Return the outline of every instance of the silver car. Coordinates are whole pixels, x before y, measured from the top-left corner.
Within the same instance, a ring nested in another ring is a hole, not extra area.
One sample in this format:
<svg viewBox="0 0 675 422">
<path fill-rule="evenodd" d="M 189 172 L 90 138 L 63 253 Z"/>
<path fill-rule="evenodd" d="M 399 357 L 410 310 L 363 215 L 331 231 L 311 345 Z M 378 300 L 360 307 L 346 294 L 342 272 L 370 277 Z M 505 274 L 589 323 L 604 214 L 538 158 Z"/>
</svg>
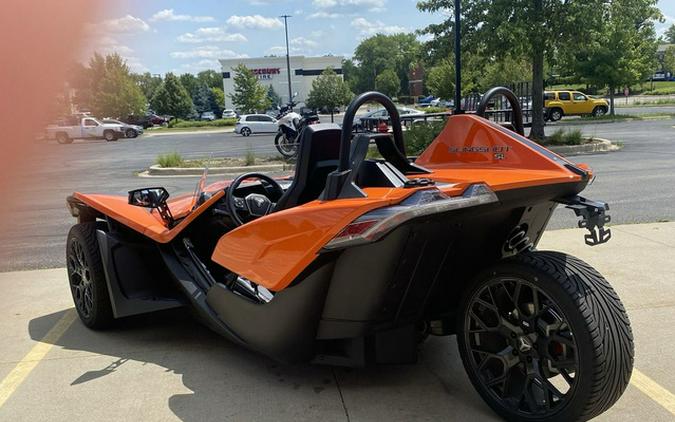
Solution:
<svg viewBox="0 0 675 422">
<path fill-rule="evenodd" d="M 252 134 L 263 133 L 276 133 L 278 130 L 277 120 L 267 114 L 249 114 L 247 115 L 242 115 L 235 125 L 235 133 L 240 134 L 246 137 Z"/>
</svg>

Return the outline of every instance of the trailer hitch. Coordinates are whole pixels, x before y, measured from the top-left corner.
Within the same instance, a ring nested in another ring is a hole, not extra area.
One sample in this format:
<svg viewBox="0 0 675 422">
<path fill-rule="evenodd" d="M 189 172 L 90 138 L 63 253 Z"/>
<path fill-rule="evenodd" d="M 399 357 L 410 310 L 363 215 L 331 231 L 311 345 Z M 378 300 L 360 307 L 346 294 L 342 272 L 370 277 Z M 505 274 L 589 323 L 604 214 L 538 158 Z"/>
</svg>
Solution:
<svg viewBox="0 0 675 422">
<path fill-rule="evenodd" d="M 575 212 L 575 215 L 581 218 L 577 225 L 581 228 L 585 228 L 590 232 L 584 236 L 585 243 L 590 246 L 594 246 L 608 242 L 611 238 L 611 230 L 603 226 L 611 221 L 611 217 L 605 212 L 609 210 L 609 205 L 605 202 L 589 200 L 577 195 L 572 197 L 558 199 L 557 201 Z"/>
</svg>

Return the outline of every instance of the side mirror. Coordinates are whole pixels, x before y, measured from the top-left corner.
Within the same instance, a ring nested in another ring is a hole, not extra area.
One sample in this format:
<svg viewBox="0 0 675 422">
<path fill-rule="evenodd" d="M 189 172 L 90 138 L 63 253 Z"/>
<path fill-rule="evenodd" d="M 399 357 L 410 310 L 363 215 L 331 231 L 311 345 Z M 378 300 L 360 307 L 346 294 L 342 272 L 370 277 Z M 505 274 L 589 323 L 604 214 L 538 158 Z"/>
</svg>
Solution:
<svg viewBox="0 0 675 422">
<path fill-rule="evenodd" d="M 167 204 L 166 200 L 168 199 L 169 195 L 168 191 L 162 187 L 156 187 L 154 188 L 146 188 L 129 191 L 129 197 L 128 202 L 130 205 L 153 209 L 157 209 L 160 216 L 166 225 L 171 229 L 174 225 L 175 221 Z"/>
<path fill-rule="evenodd" d="M 148 208 L 158 208 L 164 204 L 166 204 L 166 200 L 168 199 L 169 195 L 168 191 L 162 187 L 155 188 L 146 188 L 134 190 L 129 192 L 129 196 L 128 203 L 131 205 Z"/>
</svg>

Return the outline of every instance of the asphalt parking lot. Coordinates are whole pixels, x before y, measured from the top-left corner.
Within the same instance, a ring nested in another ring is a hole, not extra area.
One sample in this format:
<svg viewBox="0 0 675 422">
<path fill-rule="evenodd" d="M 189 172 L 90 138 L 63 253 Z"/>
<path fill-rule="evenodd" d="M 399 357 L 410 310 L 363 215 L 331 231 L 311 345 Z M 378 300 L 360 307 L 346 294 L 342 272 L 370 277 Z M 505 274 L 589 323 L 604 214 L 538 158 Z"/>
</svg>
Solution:
<svg viewBox="0 0 675 422">
<path fill-rule="evenodd" d="M 272 135 L 259 135 L 246 138 L 231 133 L 215 132 L 185 133 L 145 135 L 136 139 L 125 139 L 110 143 L 102 141 L 78 141 L 70 145 L 36 143 L 30 159 L 35 171 L 17 174 L 16 180 L 29 186 L 3 201 L 3 207 L 10 212 L 8 217 L 0 221 L 0 271 L 53 268 L 65 266 L 63 246 L 67 232 L 73 221 L 65 207 L 65 198 L 74 191 L 125 194 L 131 189 L 157 185 L 164 186 L 173 194 L 194 191 L 197 178 L 142 178 L 135 175 L 153 163 L 159 153 L 178 152 L 186 158 L 232 156 L 244 156 L 250 150 L 261 156 L 276 155 Z M 586 189 L 584 194 L 591 198 L 607 201 L 612 208 L 611 215 L 615 224 L 675 221 L 675 173 L 673 165 L 675 154 L 675 118 L 615 123 L 594 123 L 570 126 L 557 124 L 546 127 L 548 132 L 560 127 L 579 128 L 587 135 L 606 138 L 624 143 L 624 149 L 615 153 L 573 157 L 575 161 L 588 163 L 598 175 L 594 183 Z M 576 227 L 576 219 L 571 211 L 558 208 L 550 223 L 550 228 L 565 228 Z"/>
<path fill-rule="evenodd" d="M 454 338 L 430 337 L 422 346 L 417 365 L 368 367 L 360 370 L 306 365 L 285 366 L 229 343 L 193 321 L 187 312 L 179 310 L 121 320 L 116 328 L 103 332 L 89 331 L 75 318 L 64 269 L 0 273 L 0 330 L 4 337 L 0 347 L 0 421 L 88 421 L 92 420 L 195 421 L 430 421 L 497 420 L 470 386 L 459 359 Z M 548 231 L 540 247 L 573 253 L 593 265 L 610 280 L 622 298 L 631 319 L 636 345 L 635 369 L 630 386 L 616 405 L 597 420 L 612 421 L 672 421 L 675 415 L 675 351 L 672 347 L 675 318 L 675 259 L 675 223 L 615 226 L 612 242 L 595 248 L 583 246 L 581 230 Z"/>
</svg>

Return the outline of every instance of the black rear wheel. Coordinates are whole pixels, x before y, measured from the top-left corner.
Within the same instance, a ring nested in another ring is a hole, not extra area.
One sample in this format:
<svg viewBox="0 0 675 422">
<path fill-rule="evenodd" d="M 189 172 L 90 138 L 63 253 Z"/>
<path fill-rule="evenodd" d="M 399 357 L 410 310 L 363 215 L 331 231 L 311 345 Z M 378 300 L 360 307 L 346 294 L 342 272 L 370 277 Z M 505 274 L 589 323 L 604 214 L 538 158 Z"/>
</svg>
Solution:
<svg viewBox="0 0 675 422">
<path fill-rule="evenodd" d="M 485 401 L 501 416 L 508 420 L 545 421 L 569 421 L 589 419 L 607 410 L 622 394 L 629 381 L 633 362 L 633 340 L 629 321 L 620 300 L 607 281 L 594 269 L 577 258 L 555 252 L 532 252 L 502 262 L 479 276 L 464 295 L 458 338 L 460 353 L 470 379 Z"/>
<path fill-rule="evenodd" d="M 77 313 L 82 321 L 87 327 L 95 329 L 105 328 L 113 322 L 113 314 L 106 284 L 105 277 L 96 235 L 96 222 L 76 224 L 72 227 L 68 235 L 66 256 L 68 277 L 72 295 Z"/>
</svg>

